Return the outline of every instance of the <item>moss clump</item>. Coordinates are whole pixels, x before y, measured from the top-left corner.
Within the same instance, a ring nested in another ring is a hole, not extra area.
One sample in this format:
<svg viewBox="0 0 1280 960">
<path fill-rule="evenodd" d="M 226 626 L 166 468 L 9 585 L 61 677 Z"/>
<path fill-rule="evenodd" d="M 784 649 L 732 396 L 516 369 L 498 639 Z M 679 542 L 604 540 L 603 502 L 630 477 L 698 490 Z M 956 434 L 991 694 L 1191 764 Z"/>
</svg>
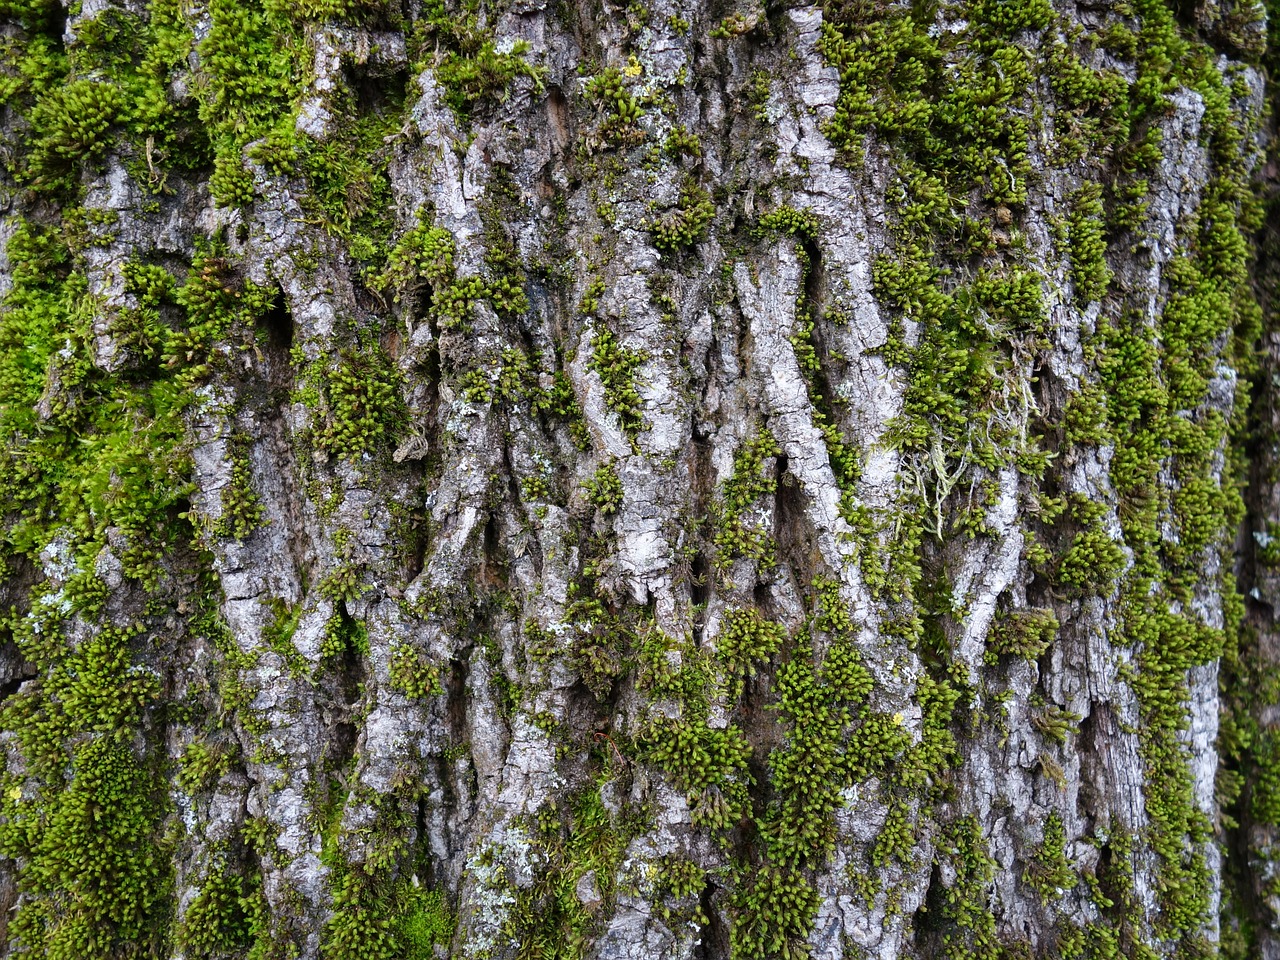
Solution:
<svg viewBox="0 0 1280 960">
<path fill-rule="evenodd" d="M 587 96 L 596 102 L 604 116 L 600 128 L 601 134 L 608 143 L 614 146 L 634 145 L 644 140 L 645 132 L 638 124 L 642 111 L 641 103 L 627 89 L 621 72 L 611 66 L 585 82 L 584 91 Z"/>
<path fill-rule="evenodd" d="M 410 55 L 418 63 L 417 71 L 428 66 L 434 68 L 435 78 L 445 92 L 444 100 L 463 125 L 469 124 L 472 115 L 484 102 L 498 97 L 517 77 L 528 77 L 540 84 L 542 72 L 524 59 L 530 48 L 526 41 L 518 41 L 504 52 L 497 49 L 491 27 L 481 25 L 481 0 L 461 0 L 452 4 L 444 0 L 427 0 L 410 39 Z"/>
<path fill-rule="evenodd" d="M 624 490 L 613 463 L 607 463 L 598 468 L 586 486 L 587 500 L 598 509 L 604 517 L 617 512 L 623 501 Z"/>
<path fill-rule="evenodd" d="M 253 184 L 243 160 L 245 146 L 275 127 L 282 115 L 292 117 L 294 102 L 300 91 L 306 49 L 283 12 L 254 0 L 243 4 L 234 0 L 213 0 L 209 6 L 210 30 L 198 46 L 205 82 L 198 112 L 215 150 L 215 176 L 210 185 L 219 204 L 230 206 L 243 205 L 253 200 Z"/>
<path fill-rule="evenodd" d="M 647 222 L 656 248 L 664 253 L 671 254 L 691 245 L 702 237 L 715 212 L 710 196 L 692 177 L 686 177 L 680 191 L 678 200 L 675 208 Z"/>
<path fill-rule="evenodd" d="M 761 527 L 759 519 L 751 515 L 750 511 L 776 492 L 777 482 L 771 461 L 783 452 L 773 436 L 767 429 L 762 429 L 735 451 L 732 474 L 722 485 L 712 513 L 715 526 L 714 541 L 717 551 L 714 563 L 718 571 L 727 571 L 738 557 L 746 557 L 756 562 L 761 569 L 769 569 L 774 563 L 774 542 L 771 533 Z"/>
<path fill-rule="evenodd" d="M 218 739 L 195 739 L 185 747 L 179 761 L 178 782 L 184 791 L 193 795 L 215 784 L 220 777 L 230 770 L 236 759 L 236 750 L 231 742 Z"/>
<path fill-rule="evenodd" d="M 449 946 L 456 923 L 442 895 L 422 888 L 406 878 L 396 883 L 369 874 L 360 868 L 344 868 L 334 886 L 334 911 L 325 927 L 322 957 L 330 960 L 432 960 L 436 945 Z"/>
<path fill-rule="evenodd" d="M 997 617 L 992 626 L 987 642 L 986 663 L 995 664 L 998 656 L 1007 655 L 1034 661 L 1046 651 L 1056 638 L 1060 624 L 1052 609 L 1034 609 L 1008 612 Z"/>
<path fill-rule="evenodd" d="M 385 439 L 389 439 L 400 422 L 403 404 L 399 392 L 399 378 L 385 357 L 380 354 L 370 355 L 350 353 L 343 356 L 338 367 L 330 373 L 327 394 L 328 418 L 317 442 L 324 449 L 351 461 L 371 452 Z"/>
<path fill-rule="evenodd" d="M 653 628 L 646 637 L 641 650 L 640 686 L 655 700 L 679 703 L 679 717 L 659 716 L 652 718 L 641 741 L 646 760 L 666 770 L 689 796 L 693 822 L 722 832 L 736 827 L 750 813 L 749 787 L 752 781 L 746 766 L 751 750 L 740 727 L 732 724 L 720 729 L 708 726 L 710 699 L 716 691 L 716 679 L 711 658 L 688 641 L 681 643 Z"/>
<path fill-rule="evenodd" d="M 11 810 L 5 853 L 16 853 L 13 813 L 26 825 L 24 885 L 32 897 L 8 927 L 12 942 L 59 960 L 106 955 L 160 942 L 162 917 L 169 879 L 164 858 L 155 842 L 152 823 L 157 809 L 137 760 L 126 748 L 97 738 L 75 750 L 70 779 L 63 790 L 48 797 L 41 817 L 21 816 L 23 805 Z"/>
<path fill-rule="evenodd" d="M 646 759 L 670 773 L 683 790 L 692 797 L 694 824 L 705 824 L 716 829 L 728 829 L 741 820 L 749 808 L 747 761 L 752 752 L 741 730 L 734 725 L 720 730 L 707 726 L 704 719 L 682 719 L 654 723 L 645 738 Z"/>
<path fill-rule="evenodd" d="M 218 535 L 242 540 L 263 522 L 263 507 L 252 487 L 250 453 L 244 440 L 238 439 L 229 444 L 232 470 L 229 483 L 223 487 L 221 494 L 221 514 L 216 529 Z"/>
<path fill-rule="evenodd" d="M 261 889 L 261 876 L 246 878 L 224 869 L 214 869 L 206 877 L 202 886 L 178 925 L 176 939 L 184 953 L 195 960 L 205 960 L 246 950 L 265 934 L 267 923 L 267 905 Z"/>
<path fill-rule="evenodd" d="M 871 853 L 871 864 L 876 867 L 883 867 L 892 860 L 908 863 L 915 844 L 915 833 L 911 820 L 911 812 L 904 803 L 895 803 L 889 809 L 885 824 L 877 837 Z"/>
<path fill-rule="evenodd" d="M 389 254 L 385 268 L 377 278 L 378 287 L 392 289 L 396 302 L 415 292 L 419 285 L 425 283 L 433 290 L 442 288 L 453 278 L 455 245 L 451 234 L 443 228 L 432 226 L 424 216 L 416 226 L 407 232 L 396 244 Z"/>
<path fill-rule="evenodd" d="M 124 106 L 122 94 L 118 87 L 109 82 L 79 79 L 48 93 L 38 101 L 28 117 L 33 129 L 40 132 L 32 139 L 27 172 L 39 186 L 50 185 L 68 177 L 82 160 L 94 161 L 101 157 L 108 145 L 107 132 L 120 117 Z"/>
<path fill-rule="evenodd" d="M 985 960 L 1003 955 L 996 933 L 995 920 L 990 909 L 990 885 L 995 876 L 996 863 L 989 855 L 977 819 L 968 816 L 948 826 L 939 845 L 939 858 L 945 857 L 955 871 L 955 877 L 942 910 L 944 956 L 949 960 Z"/>
<path fill-rule="evenodd" d="M 1107 419 L 1107 400 L 1098 385 L 1088 384 L 1070 398 L 1064 414 L 1063 423 L 1065 440 L 1071 445 L 1100 445 L 1110 442 L 1112 438 Z"/>
<path fill-rule="evenodd" d="M 805 876 L 797 870 L 767 866 L 755 870 L 744 865 L 740 870 L 741 875 L 749 878 L 744 888 L 734 900 L 738 916 L 730 931 L 730 956 L 735 960 L 800 960 L 809 956 L 807 938 L 815 920 L 820 900 L 819 896 Z"/>
<path fill-rule="evenodd" d="M 1045 901 L 1060 897 L 1076 885 L 1078 878 L 1065 854 L 1065 835 L 1063 821 L 1056 811 L 1049 814 L 1044 824 L 1042 840 L 1025 874 L 1026 881 Z"/>
<path fill-rule="evenodd" d="M 439 666 L 429 661 L 411 644 L 401 642 L 392 647 L 389 668 L 389 680 L 391 688 L 409 697 L 415 699 L 422 699 L 444 692 L 441 684 Z"/>
<path fill-rule="evenodd" d="M 1107 506 L 1081 498 L 1071 500 L 1071 517 L 1083 528 L 1076 533 L 1058 566 L 1058 577 L 1061 583 L 1082 589 L 1101 590 L 1114 583 L 1126 567 L 1127 559 L 1121 545 L 1102 527 L 1102 522 L 1109 512 Z"/>
<path fill-rule="evenodd" d="M 619 875 L 627 845 L 635 835 L 638 825 L 634 817 L 609 812 L 599 795 L 604 783 L 603 779 L 561 801 L 547 804 L 538 812 L 536 838 L 545 868 L 539 871 L 532 886 L 523 891 L 503 931 L 521 946 L 524 957 L 561 957 L 571 960 L 585 956 L 604 918 L 610 916 L 617 896 Z M 584 881 L 599 900 L 584 903 L 577 890 Z"/>
<path fill-rule="evenodd" d="M 614 333 L 606 327 L 600 326 L 593 333 L 592 352 L 588 367 L 599 375 L 604 385 L 606 404 L 618 416 L 623 433 L 631 440 L 633 449 L 637 447 L 636 437 L 646 426 L 642 414 L 643 402 L 635 383 L 636 374 L 648 358 L 645 352 L 622 345 Z"/>
<path fill-rule="evenodd" d="M 781 624 L 763 619 L 756 611 L 748 609 L 726 610 L 721 630 L 716 641 L 716 654 L 728 671 L 737 676 L 755 676 L 760 662 L 768 660 L 778 652 L 787 636 L 786 629 Z"/>
<path fill-rule="evenodd" d="M 1077 300 L 1086 303 L 1100 300 L 1105 294 L 1112 278 L 1105 257 L 1107 247 L 1103 219 L 1102 191 L 1100 183 L 1087 183 L 1073 196 L 1073 210 L 1068 214 L 1065 227 L 1065 239 L 1070 265 L 1070 274 Z"/>
</svg>

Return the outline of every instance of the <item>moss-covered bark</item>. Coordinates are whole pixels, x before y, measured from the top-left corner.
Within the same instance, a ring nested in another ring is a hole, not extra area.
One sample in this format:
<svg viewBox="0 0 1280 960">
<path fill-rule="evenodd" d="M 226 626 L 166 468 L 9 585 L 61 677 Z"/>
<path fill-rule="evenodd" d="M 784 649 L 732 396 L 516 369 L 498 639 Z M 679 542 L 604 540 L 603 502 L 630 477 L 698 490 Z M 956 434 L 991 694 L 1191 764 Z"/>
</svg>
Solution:
<svg viewBox="0 0 1280 960">
<path fill-rule="evenodd" d="M 5 955 L 362 960 L 501 957 L 1267 957 L 1280 950 L 1280 656 L 1273 619 L 1280 495 L 1275 479 L 1274 206 L 1266 16 L 1251 4 L 975 2 L 601 6 L 582 3 L 139 2 L 84 6 L 0 1 L 0 118 L 5 130 L 0 221 L 0 442 L 4 443 L 0 677 L 0 937 Z"/>
</svg>

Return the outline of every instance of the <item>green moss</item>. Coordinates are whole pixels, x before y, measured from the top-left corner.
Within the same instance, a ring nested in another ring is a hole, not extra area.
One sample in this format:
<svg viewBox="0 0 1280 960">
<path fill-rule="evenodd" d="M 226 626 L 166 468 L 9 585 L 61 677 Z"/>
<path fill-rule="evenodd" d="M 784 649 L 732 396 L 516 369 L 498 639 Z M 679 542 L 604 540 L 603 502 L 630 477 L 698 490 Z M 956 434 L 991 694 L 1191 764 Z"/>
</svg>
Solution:
<svg viewBox="0 0 1280 960">
<path fill-rule="evenodd" d="M 738 873 L 749 879 L 735 901 L 737 916 L 730 929 L 730 955 L 733 960 L 800 960 L 809 955 L 807 940 L 818 910 L 819 896 L 804 875 L 792 869 L 765 866 L 757 869 L 744 865 Z"/>
<path fill-rule="evenodd" d="M 717 551 L 714 563 L 718 571 L 727 571 L 738 557 L 746 557 L 756 562 L 760 569 L 767 570 L 775 563 L 773 537 L 750 512 L 777 491 L 777 481 L 772 462 L 783 451 L 768 429 L 761 429 L 734 453 L 733 472 L 721 486 L 713 511 L 715 527 L 714 541 Z"/>
<path fill-rule="evenodd" d="M 945 859 L 955 872 L 955 878 L 946 896 L 942 910 L 944 956 L 949 960 L 997 960 L 1003 953 L 996 935 L 995 920 L 989 908 L 990 885 L 995 876 L 996 864 L 987 851 L 980 827 L 975 818 L 968 817 L 948 826 L 938 846 L 937 859 Z"/>
<path fill-rule="evenodd" d="M 683 719 L 655 721 L 644 738 L 646 760 L 669 772 L 691 799 L 693 822 L 721 830 L 731 828 L 739 822 L 749 809 L 747 762 L 751 752 L 742 731 L 735 726 L 719 729 L 706 726 L 705 719 Z"/>
<path fill-rule="evenodd" d="M 261 877 L 246 878 L 222 869 L 214 869 L 208 874 L 177 928 L 176 940 L 185 955 L 197 960 L 208 960 L 231 953 L 241 952 L 255 943 L 265 932 L 267 924 L 267 905 L 261 889 Z"/>
<path fill-rule="evenodd" d="M 353 460 L 371 452 L 382 442 L 392 436 L 402 417 L 403 402 L 400 397 L 398 375 L 386 357 L 379 352 L 374 354 L 346 353 L 337 368 L 330 373 L 327 394 L 328 419 L 317 441 L 321 447 L 346 459 Z"/>
<path fill-rule="evenodd" d="M 643 401 L 635 385 L 636 374 L 648 359 L 646 352 L 623 346 L 614 333 L 606 327 L 600 326 L 593 332 L 592 353 L 588 367 L 599 375 L 604 385 L 606 403 L 618 417 L 624 433 L 636 448 L 636 437 L 647 426 L 642 415 Z"/>
<path fill-rule="evenodd" d="M 101 157 L 108 145 L 107 132 L 120 117 L 123 107 L 123 95 L 113 83 L 80 79 L 71 82 L 39 99 L 28 118 L 33 128 L 39 132 L 32 140 L 28 163 L 28 174 L 37 186 L 61 185 L 82 160 L 93 161 Z"/>
<path fill-rule="evenodd" d="M 1056 638 L 1060 623 L 1051 609 L 1034 609 L 1008 612 L 997 616 L 993 623 L 987 642 L 986 662 L 993 665 L 997 662 L 997 657 L 1003 655 L 1017 656 L 1029 660 L 1036 660 L 1046 651 Z"/>
<path fill-rule="evenodd" d="M 587 954 L 604 918 L 611 916 L 617 893 L 618 875 L 627 846 L 638 828 L 634 818 L 609 812 L 600 797 L 603 780 L 567 798 L 567 802 L 551 802 L 538 812 L 538 838 L 546 867 L 539 871 L 531 888 L 522 891 L 516 909 L 512 911 L 504 931 L 519 948 L 518 957 L 534 960 L 579 960 Z M 600 900 L 594 904 L 584 904 L 578 895 L 578 886 L 589 874 Z"/>
<path fill-rule="evenodd" d="M 491 16 L 481 19 L 480 0 L 460 0 L 452 4 L 444 0 L 428 0 L 410 38 L 410 56 L 418 63 L 415 73 L 428 66 L 433 67 L 436 80 L 444 90 L 444 100 L 464 126 L 469 123 L 472 115 L 483 103 L 499 97 L 517 77 L 531 77 L 540 87 L 542 72 L 524 59 L 530 48 L 526 41 L 518 41 L 508 50 L 500 52 L 495 45 Z"/>
<path fill-rule="evenodd" d="M 178 783 L 187 793 L 193 795 L 214 785 L 221 776 L 230 770 L 236 759 L 236 750 L 231 742 L 219 739 L 197 739 L 189 743 L 184 749 L 179 762 Z"/>
<path fill-rule="evenodd" d="M 237 438 L 228 444 L 232 468 L 229 482 L 223 488 L 221 494 L 221 514 L 216 530 L 218 535 L 242 540 L 262 523 L 263 511 L 260 501 L 252 487 L 248 446 L 244 438 Z"/>
<path fill-rule="evenodd" d="M 164 903 L 170 881 L 164 857 L 156 845 L 154 820 L 159 812 L 136 758 L 124 747 L 96 738 L 75 750 L 69 782 L 63 790 L 48 797 L 43 815 L 31 823 L 23 855 L 29 860 L 22 880 L 31 898 L 8 927 L 12 943 L 59 960 L 160 946 L 164 929 Z"/>
<path fill-rule="evenodd" d="M 583 681 L 597 699 L 603 701 L 612 689 L 615 679 L 622 673 L 624 660 L 630 653 L 633 640 L 632 624 L 612 611 L 595 594 L 591 579 L 587 577 L 570 585 L 569 597 L 570 601 L 565 611 L 565 621 L 573 625 L 572 661 Z"/>
<path fill-rule="evenodd" d="M 252 180 L 244 166 L 243 147 L 275 127 L 282 114 L 291 116 L 304 72 L 305 45 L 282 12 L 255 1 L 241 4 L 232 0 L 213 0 L 209 7 L 210 30 L 197 46 L 206 81 L 198 112 L 215 150 L 215 177 L 210 187 L 221 205 L 242 205 L 253 200 Z"/>
<path fill-rule="evenodd" d="M 778 623 L 765 620 L 753 609 L 733 609 L 725 612 L 721 629 L 716 642 L 716 654 L 729 672 L 739 677 L 756 675 L 759 664 L 770 659 L 780 650 L 787 635 L 785 627 Z"/>
<path fill-rule="evenodd" d="M 1112 437 L 1107 420 L 1107 400 L 1102 391 L 1097 385 L 1087 384 L 1068 401 L 1063 420 L 1066 442 L 1075 445 L 1100 445 L 1110 442 Z"/>
<path fill-rule="evenodd" d="M 903 863 L 909 863 L 911 853 L 915 844 L 915 834 L 911 819 L 911 812 L 904 803 L 895 803 L 889 809 L 884 827 L 880 831 L 871 852 L 871 864 L 876 867 L 883 867 L 893 859 Z"/>
<path fill-rule="evenodd" d="M 1065 240 L 1070 266 L 1070 276 L 1077 300 L 1084 303 L 1100 300 L 1106 293 L 1113 276 L 1105 260 L 1107 246 L 1103 221 L 1102 189 L 1100 184 L 1088 183 L 1077 191 L 1072 200 L 1072 210 L 1066 217 Z"/>
<path fill-rule="evenodd" d="M 322 664 L 338 662 L 349 656 L 360 658 L 369 656 L 370 650 L 367 628 L 363 622 L 344 615 L 339 614 L 330 618 L 326 625 L 320 648 L 320 659 Z"/>
<path fill-rule="evenodd" d="M 436 944 L 448 948 L 452 938 L 456 921 L 442 893 L 435 891 L 425 891 L 414 895 L 409 899 L 408 909 L 403 910 L 399 924 L 399 936 L 404 949 L 405 960 L 434 960 Z"/>
<path fill-rule="evenodd" d="M 617 512 L 623 501 L 623 487 L 612 462 L 600 466 L 585 487 L 588 501 L 598 509 L 604 517 Z"/>
<path fill-rule="evenodd" d="M 636 145 L 644 139 L 645 133 L 638 123 L 642 110 L 641 102 L 627 90 L 623 76 L 616 68 L 610 67 L 586 81 L 583 88 L 586 95 L 596 102 L 603 115 L 600 131 L 605 140 L 613 146 Z"/>
<path fill-rule="evenodd" d="M 445 229 L 430 225 L 424 213 L 417 226 L 405 233 L 390 252 L 385 268 L 377 278 L 378 286 L 392 290 L 396 301 L 413 293 L 418 286 L 425 283 L 432 289 L 441 289 L 453 278 L 455 246 L 452 235 Z"/>
<path fill-rule="evenodd" d="M 1069 737 L 1078 733 L 1078 725 L 1082 718 L 1078 715 L 1062 709 L 1056 706 L 1050 705 L 1032 716 L 1032 724 L 1046 739 L 1051 740 L 1060 745 L 1065 745 Z"/>
<path fill-rule="evenodd" d="M 389 681 L 392 688 L 411 698 L 420 699 L 444 692 L 440 680 L 440 667 L 424 658 L 420 652 L 410 644 L 401 642 L 392 647 L 389 668 Z"/>
<path fill-rule="evenodd" d="M 646 224 L 652 235 L 655 247 L 664 253 L 671 254 L 691 245 L 702 237 L 716 212 L 709 195 L 690 175 L 682 184 L 677 203 L 674 209 L 663 213 L 650 220 Z"/>
<path fill-rule="evenodd" d="M 1083 528 L 1074 536 L 1058 567 L 1058 579 L 1064 584 L 1083 589 L 1100 590 L 1115 582 L 1125 568 L 1127 561 L 1123 549 L 1102 526 L 1102 522 L 1109 512 L 1107 506 L 1081 498 L 1071 500 L 1071 518 Z"/>
</svg>

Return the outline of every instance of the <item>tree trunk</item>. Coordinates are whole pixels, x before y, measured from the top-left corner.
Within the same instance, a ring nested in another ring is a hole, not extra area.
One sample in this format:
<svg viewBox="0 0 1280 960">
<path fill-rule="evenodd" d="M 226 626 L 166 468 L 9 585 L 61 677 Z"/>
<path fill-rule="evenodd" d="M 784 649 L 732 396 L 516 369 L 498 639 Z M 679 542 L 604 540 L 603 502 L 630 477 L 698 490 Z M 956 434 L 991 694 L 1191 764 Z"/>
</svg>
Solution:
<svg viewBox="0 0 1280 960">
<path fill-rule="evenodd" d="M 952 4 L 830 0 L 823 5 L 329 0 L 0 1 L 5 175 L 0 186 L 0 427 L 4 513 L 0 734 L 0 956 L 370 960 L 449 958 L 1099 958 L 1280 957 L 1280 342 L 1271 307 L 1280 221 L 1266 222 L 1272 184 L 1265 12 L 1244 2 L 981 0 Z"/>
</svg>

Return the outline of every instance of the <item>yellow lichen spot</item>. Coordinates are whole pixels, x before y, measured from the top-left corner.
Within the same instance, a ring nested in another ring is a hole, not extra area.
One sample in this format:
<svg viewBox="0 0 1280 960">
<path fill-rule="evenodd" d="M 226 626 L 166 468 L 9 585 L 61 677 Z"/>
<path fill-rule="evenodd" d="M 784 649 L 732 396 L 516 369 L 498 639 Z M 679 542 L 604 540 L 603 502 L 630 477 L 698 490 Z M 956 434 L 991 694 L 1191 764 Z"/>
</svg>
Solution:
<svg viewBox="0 0 1280 960">
<path fill-rule="evenodd" d="M 894 714 L 893 718 L 894 724 L 901 726 L 904 721 L 904 715 L 900 712 Z"/>
<path fill-rule="evenodd" d="M 623 70 L 624 75 L 630 78 L 640 77 L 644 69 L 633 53 L 629 59 L 628 65 Z"/>
<path fill-rule="evenodd" d="M 13 785 L 8 792 L 8 798 L 12 801 L 17 801 L 21 799 L 22 791 L 20 785 Z"/>
</svg>

